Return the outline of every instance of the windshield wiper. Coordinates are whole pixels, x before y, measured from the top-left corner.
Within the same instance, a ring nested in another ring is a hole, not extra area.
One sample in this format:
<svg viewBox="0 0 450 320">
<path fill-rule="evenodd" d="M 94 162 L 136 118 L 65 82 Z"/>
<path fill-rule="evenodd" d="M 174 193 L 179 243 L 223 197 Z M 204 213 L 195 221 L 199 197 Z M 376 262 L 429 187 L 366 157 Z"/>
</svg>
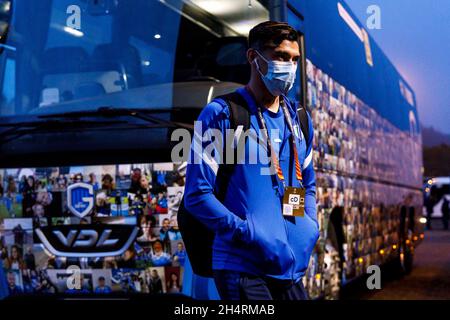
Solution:
<svg viewBox="0 0 450 320">
<path fill-rule="evenodd" d="M 145 129 L 154 128 L 184 128 L 189 130 L 193 130 L 194 126 L 190 124 L 168 120 L 161 119 L 147 113 L 166 113 L 178 110 L 179 109 L 155 109 L 145 110 L 125 108 L 100 107 L 93 110 L 77 111 L 55 114 L 48 114 L 35 116 L 38 120 L 19 122 L 0 123 L 0 128 L 4 127 L 8 128 L 0 133 L 0 143 L 5 143 L 23 136 L 29 134 L 53 132 L 64 132 L 82 129 L 105 128 L 110 129 L 120 124 L 127 124 L 126 129 L 141 128 Z M 138 124 L 123 120 L 118 120 L 114 118 L 127 116 L 145 121 L 150 124 Z M 104 121 L 80 119 L 90 117 L 96 118 L 100 117 L 108 119 Z M 113 118 L 112 120 L 107 118 Z"/>
<path fill-rule="evenodd" d="M 72 121 L 65 121 L 50 119 L 45 120 L 29 121 L 20 122 L 0 123 L 0 128 L 9 128 L 0 132 L 0 143 L 5 143 L 28 134 L 38 133 L 59 132 L 75 130 L 79 130 L 85 128 L 98 128 L 127 123 L 126 121 L 113 120 L 101 121 L 82 120 Z"/>
<path fill-rule="evenodd" d="M 183 128 L 191 130 L 195 127 L 192 124 L 162 119 L 151 114 L 164 113 L 170 113 L 175 111 L 179 111 L 182 109 L 148 109 L 126 108 L 118 108 L 107 106 L 103 106 L 93 110 L 77 111 L 55 114 L 50 114 L 38 116 L 40 118 L 61 118 L 66 119 L 68 118 L 77 119 L 85 117 L 117 117 L 126 116 L 135 118 L 155 124 L 155 127 L 174 128 Z"/>
</svg>

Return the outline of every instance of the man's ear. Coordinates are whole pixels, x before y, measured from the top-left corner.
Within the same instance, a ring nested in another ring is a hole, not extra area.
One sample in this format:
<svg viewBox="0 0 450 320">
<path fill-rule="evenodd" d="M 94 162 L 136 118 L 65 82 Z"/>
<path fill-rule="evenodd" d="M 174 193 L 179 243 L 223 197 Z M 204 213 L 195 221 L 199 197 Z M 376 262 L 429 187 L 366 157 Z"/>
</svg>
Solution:
<svg viewBox="0 0 450 320">
<path fill-rule="evenodd" d="M 247 59 L 249 64 L 252 65 L 254 60 L 257 56 L 257 54 L 255 50 L 256 49 L 250 48 L 247 51 L 246 56 L 247 54 Z"/>
</svg>

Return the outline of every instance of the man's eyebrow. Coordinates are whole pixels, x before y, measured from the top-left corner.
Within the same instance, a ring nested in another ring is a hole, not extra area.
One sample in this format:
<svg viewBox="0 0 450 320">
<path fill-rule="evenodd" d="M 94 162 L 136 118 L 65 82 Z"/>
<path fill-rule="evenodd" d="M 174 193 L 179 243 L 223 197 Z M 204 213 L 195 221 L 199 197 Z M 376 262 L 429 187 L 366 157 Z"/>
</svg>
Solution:
<svg viewBox="0 0 450 320">
<path fill-rule="evenodd" d="M 286 51 L 275 51 L 275 55 L 277 56 L 285 59 L 288 59 L 292 56 Z M 295 57 L 294 55 L 294 60 L 298 60 L 300 57 L 300 55 L 296 55 Z"/>
</svg>

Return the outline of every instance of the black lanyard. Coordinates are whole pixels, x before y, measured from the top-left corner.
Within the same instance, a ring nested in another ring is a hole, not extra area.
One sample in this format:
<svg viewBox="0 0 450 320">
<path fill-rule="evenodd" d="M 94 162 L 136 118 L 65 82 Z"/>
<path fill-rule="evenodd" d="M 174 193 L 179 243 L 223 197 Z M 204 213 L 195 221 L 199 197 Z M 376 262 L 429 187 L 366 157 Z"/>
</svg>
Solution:
<svg viewBox="0 0 450 320">
<path fill-rule="evenodd" d="M 276 172 L 271 172 L 272 180 L 276 180 L 275 174 L 285 187 L 285 182 L 284 175 L 280 166 L 278 158 L 275 153 L 270 140 L 269 136 L 266 122 L 262 114 L 261 109 L 258 105 L 257 107 L 257 113 L 259 125 L 267 144 L 267 152 L 268 156 L 271 160 Z M 280 98 L 280 108 L 282 108 L 287 125 L 291 133 L 290 139 L 291 149 L 294 154 L 295 167 L 297 180 L 302 184 L 302 178 L 301 169 L 298 157 L 297 147 L 295 141 L 294 134 L 295 134 L 290 114 L 286 106 L 283 98 Z M 278 183 L 275 184 L 278 186 Z"/>
</svg>

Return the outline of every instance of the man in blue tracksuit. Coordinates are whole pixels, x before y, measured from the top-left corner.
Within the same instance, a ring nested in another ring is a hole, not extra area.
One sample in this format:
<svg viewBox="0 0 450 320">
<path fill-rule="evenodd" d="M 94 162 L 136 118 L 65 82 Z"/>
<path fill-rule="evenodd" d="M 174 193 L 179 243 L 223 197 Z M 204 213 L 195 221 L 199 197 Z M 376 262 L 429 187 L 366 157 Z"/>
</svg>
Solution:
<svg viewBox="0 0 450 320">
<path fill-rule="evenodd" d="M 213 267 L 215 283 L 221 299 L 307 299 L 301 280 L 308 265 L 311 254 L 319 235 L 316 211 L 315 188 L 315 175 L 312 163 L 312 149 L 313 127 L 309 118 L 309 141 L 305 141 L 297 114 L 296 106 L 289 102 L 285 95 L 293 87 L 300 55 L 297 32 L 287 24 L 268 21 L 258 25 L 250 31 L 247 58 L 251 66 L 251 78 L 246 87 L 236 90 L 247 102 L 250 112 L 250 128 L 256 135 L 249 134 L 246 140 L 245 162 L 235 165 L 223 200 L 219 201 L 215 195 L 218 187 L 217 174 L 220 157 L 199 155 L 198 143 L 204 149 L 214 143 L 196 135 L 193 140 L 190 163 L 187 168 L 185 194 L 185 208 L 215 233 L 213 248 Z M 223 100 L 215 99 L 202 110 L 198 120 L 206 137 L 211 135 L 212 128 L 226 136 L 226 130 L 230 128 L 230 110 Z M 291 196 L 299 196 L 303 209 L 295 202 Z M 214 144 L 215 155 L 220 154 L 220 144 Z M 265 142 L 262 148 L 258 148 L 261 144 L 251 143 L 258 139 Z M 271 161 L 250 161 L 256 157 Z M 264 140 L 265 131 L 269 139 Z"/>
</svg>

